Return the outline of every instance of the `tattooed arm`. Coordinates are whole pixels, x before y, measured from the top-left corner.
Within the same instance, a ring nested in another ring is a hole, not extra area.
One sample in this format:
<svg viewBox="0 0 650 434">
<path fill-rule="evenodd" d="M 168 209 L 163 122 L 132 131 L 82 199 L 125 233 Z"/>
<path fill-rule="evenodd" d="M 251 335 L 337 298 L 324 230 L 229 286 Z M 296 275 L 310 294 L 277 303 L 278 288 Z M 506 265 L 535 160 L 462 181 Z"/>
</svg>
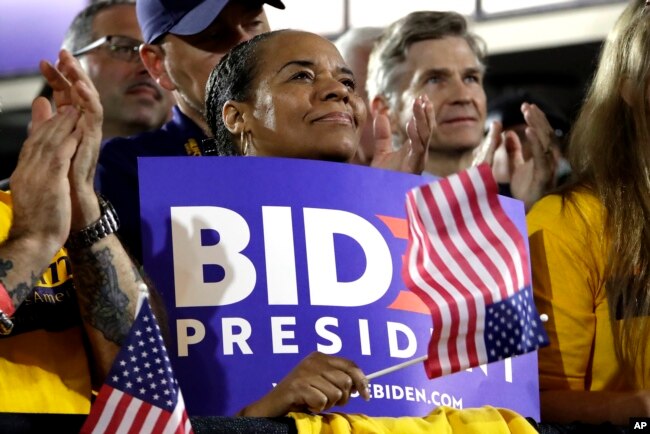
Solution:
<svg viewBox="0 0 650 434">
<path fill-rule="evenodd" d="M 75 152 L 79 139 L 74 133 L 75 125 L 79 117 L 79 112 L 71 107 L 52 115 L 49 101 L 40 97 L 34 101 L 32 108 L 32 129 L 28 138 L 23 144 L 17 166 L 11 177 L 13 217 L 7 240 L 0 245 L 0 279 L 7 290 L 16 308 L 23 302 L 54 256 L 66 240 L 70 230 L 70 203 L 69 182 L 67 178 L 71 159 Z"/>
<path fill-rule="evenodd" d="M 139 287 L 144 283 L 140 274 L 133 265 L 118 239 L 115 235 L 110 235 L 90 247 L 77 250 L 67 250 L 72 266 L 74 283 L 82 319 L 92 352 L 93 382 L 95 386 L 100 385 L 109 371 L 122 342 L 125 338 L 134 319 Z"/>
<path fill-rule="evenodd" d="M 30 293 L 38 280 L 50 263 L 55 252 L 49 255 L 46 252 L 50 251 L 34 238 L 30 239 L 21 236 L 11 238 L 0 245 L 0 280 L 7 291 L 16 310 L 23 302 Z"/>
<path fill-rule="evenodd" d="M 134 318 L 139 291 L 143 283 L 143 279 L 115 234 L 111 234 L 88 247 L 68 249 L 79 307 L 91 350 L 94 385 L 100 385 L 109 371 L 121 344 L 129 330 Z M 97 92 L 90 80 L 70 53 L 62 51 L 56 68 L 46 63 L 41 64 L 41 70 L 54 91 L 54 97 L 58 107 L 70 105 L 83 109 L 76 127 L 81 136 L 68 173 L 71 209 L 70 233 L 74 234 L 97 221 L 101 215 L 99 202 L 94 190 L 94 175 L 101 142 L 102 110 Z"/>
</svg>

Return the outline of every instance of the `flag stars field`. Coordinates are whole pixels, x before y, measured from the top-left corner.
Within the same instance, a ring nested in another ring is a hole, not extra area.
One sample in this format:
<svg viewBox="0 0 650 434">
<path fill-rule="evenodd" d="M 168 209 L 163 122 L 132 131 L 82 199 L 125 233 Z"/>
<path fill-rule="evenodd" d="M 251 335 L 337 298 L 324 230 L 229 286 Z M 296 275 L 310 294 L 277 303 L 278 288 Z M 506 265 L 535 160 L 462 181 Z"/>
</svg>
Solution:
<svg viewBox="0 0 650 434">
<path fill-rule="evenodd" d="M 143 302 L 129 335 L 105 383 L 102 387 L 81 433 L 99 433 L 128 432 L 130 426 L 138 432 L 161 432 L 166 431 L 165 427 L 176 433 L 192 433 L 178 385 L 173 376 L 173 372 L 159 329 L 153 317 L 148 302 Z"/>
</svg>

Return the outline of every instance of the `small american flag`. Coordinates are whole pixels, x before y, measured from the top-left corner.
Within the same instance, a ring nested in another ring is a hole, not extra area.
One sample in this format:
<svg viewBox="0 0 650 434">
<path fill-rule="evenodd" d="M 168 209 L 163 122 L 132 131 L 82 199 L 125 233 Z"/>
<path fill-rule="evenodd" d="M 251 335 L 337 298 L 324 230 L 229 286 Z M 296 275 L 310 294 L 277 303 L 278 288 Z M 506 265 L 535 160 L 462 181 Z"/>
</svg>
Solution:
<svg viewBox="0 0 650 434">
<path fill-rule="evenodd" d="M 156 319 L 152 312 L 147 298 L 143 297 L 140 301 L 141 305 L 129 334 L 114 362 L 113 366 L 92 407 L 81 433 L 192 433 L 191 424 L 186 413 L 182 395 L 174 375 Z"/>
<path fill-rule="evenodd" d="M 548 344 L 548 338 L 542 326 L 532 298 L 531 278 L 526 241 L 502 208 L 498 198 L 496 183 L 486 163 L 432 183 L 412 190 L 406 195 L 409 226 L 409 240 L 403 268 L 403 277 L 408 287 L 421 298 L 431 311 L 433 322 L 433 330 L 425 366 L 428 377 L 432 378 L 532 351 Z"/>
</svg>

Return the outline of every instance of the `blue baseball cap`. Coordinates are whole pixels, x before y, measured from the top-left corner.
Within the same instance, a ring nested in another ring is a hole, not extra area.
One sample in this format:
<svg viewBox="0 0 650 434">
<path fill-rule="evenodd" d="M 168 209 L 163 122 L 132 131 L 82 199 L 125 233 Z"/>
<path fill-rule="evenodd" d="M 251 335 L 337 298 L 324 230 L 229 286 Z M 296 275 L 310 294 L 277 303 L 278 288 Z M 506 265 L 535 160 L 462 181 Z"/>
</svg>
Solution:
<svg viewBox="0 0 650 434">
<path fill-rule="evenodd" d="M 155 42 L 158 38 L 167 33 L 182 35 L 194 35 L 206 29 L 217 17 L 230 0 L 136 0 L 136 7 L 137 17 L 145 42 L 150 43 Z M 279 0 L 267 0 L 260 3 L 267 3 L 279 9 L 285 9 L 284 4 Z"/>
</svg>

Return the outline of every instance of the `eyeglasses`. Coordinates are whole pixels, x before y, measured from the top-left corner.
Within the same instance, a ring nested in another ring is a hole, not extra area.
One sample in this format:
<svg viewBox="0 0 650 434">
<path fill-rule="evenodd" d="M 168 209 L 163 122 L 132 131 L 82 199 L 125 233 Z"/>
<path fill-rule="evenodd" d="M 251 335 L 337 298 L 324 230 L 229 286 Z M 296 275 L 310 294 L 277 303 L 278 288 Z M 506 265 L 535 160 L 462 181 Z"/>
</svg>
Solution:
<svg viewBox="0 0 650 434">
<path fill-rule="evenodd" d="M 139 52 L 139 48 L 142 43 L 143 42 L 129 37 L 116 35 L 108 35 L 94 41 L 82 48 L 72 53 L 72 55 L 76 57 L 87 53 L 95 49 L 102 47 L 108 48 L 108 54 L 112 57 L 127 62 L 136 62 L 140 60 Z"/>
</svg>

